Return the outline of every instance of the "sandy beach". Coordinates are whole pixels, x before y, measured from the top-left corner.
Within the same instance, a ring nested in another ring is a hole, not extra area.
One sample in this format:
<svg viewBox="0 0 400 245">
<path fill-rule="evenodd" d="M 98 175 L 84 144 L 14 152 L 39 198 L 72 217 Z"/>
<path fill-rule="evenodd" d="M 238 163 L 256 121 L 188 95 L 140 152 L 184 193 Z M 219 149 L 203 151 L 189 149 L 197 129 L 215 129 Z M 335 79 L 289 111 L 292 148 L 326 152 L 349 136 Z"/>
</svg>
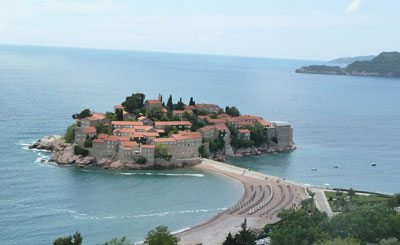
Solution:
<svg viewBox="0 0 400 245">
<path fill-rule="evenodd" d="M 229 232 L 234 233 L 240 230 L 240 225 L 246 218 L 248 226 L 254 229 L 261 229 L 267 224 L 274 223 L 278 220 L 277 214 L 282 208 L 298 207 L 301 201 L 307 197 L 304 185 L 272 176 L 252 171 L 231 165 L 206 159 L 204 159 L 201 164 L 196 166 L 196 168 L 224 175 L 235 179 L 241 182 L 244 188 L 244 192 L 237 204 L 223 212 L 218 214 L 206 222 L 182 232 L 175 234 L 181 239 L 179 244 L 221 244 L 225 239 Z"/>
</svg>

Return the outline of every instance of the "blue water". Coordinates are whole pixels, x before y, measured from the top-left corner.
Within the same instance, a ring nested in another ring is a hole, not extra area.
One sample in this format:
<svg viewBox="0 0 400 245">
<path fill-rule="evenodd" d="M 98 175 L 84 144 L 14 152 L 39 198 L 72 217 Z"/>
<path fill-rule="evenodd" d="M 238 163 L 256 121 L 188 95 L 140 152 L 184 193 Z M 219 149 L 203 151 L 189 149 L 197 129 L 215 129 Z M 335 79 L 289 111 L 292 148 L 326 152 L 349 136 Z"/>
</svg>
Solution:
<svg viewBox="0 0 400 245">
<path fill-rule="evenodd" d="M 172 93 L 176 102 L 181 96 L 187 102 L 192 95 L 196 101 L 238 106 L 242 112 L 261 115 L 268 120 L 281 120 L 291 122 L 298 148 L 295 152 L 252 158 L 229 160 L 234 164 L 305 183 L 320 185 L 327 183 L 334 187 L 342 187 L 389 192 L 400 192 L 398 181 L 400 176 L 400 115 L 399 104 L 400 79 L 395 79 L 295 74 L 294 68 L 315 62 L 309 61 L 199 55 L 35 47 L 0 46 L 0 156 L 0 235 L 4 244 L 48 244 L 58 237 L 81 231 L 86 244 L 95 244 L 125 235 L 133 241 L 142 240 L 148 230 L 162 224 L 175 231 L 203 222 L 239 199 L 242 189 L 239 183 L 221 176 L 191 169 L 164 171 L 120 172 L 76 169 L 72 167 L 60 167 L 41 162 L 50 157 L 49 153 L 26 151 L 26 145 L 45 135 L 62 134 L 72 121 L 71 115 L 86 108 L 98 111 L 110 111 L 132 92 L 142 92 L 154 99 L 160 92 L 166 98 Z M 377 167 L 370 167 L 375 160 Z"/>
</svg>

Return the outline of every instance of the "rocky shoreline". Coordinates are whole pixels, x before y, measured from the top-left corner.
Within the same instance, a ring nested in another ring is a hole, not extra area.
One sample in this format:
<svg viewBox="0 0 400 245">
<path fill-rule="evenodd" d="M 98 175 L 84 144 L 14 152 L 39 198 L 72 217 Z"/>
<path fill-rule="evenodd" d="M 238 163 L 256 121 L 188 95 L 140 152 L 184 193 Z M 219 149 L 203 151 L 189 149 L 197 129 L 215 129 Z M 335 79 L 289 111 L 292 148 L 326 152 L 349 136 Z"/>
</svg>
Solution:
<svg viewBox="0 0 400 245">
<path fill-rule="evenodd" d="M 29 149 L 47 150 L 54 153 L 53 157 L 48 162 L 53 162 L 59 165 L 73 165 L 79 168 L 90 167 L 101 169 L 128 170 L 162 169 L 166 169 L 181 168 L 196 165 L 196 163 L 181 163 L 177 162 L 172 164 L 170 162 L 168 165 L 162 164 L 143 164 L 143 165 L 130 162 L 117 161 L 109 158 L 102 158 L 98 160 L 92 156 L 88 155 L 89 156 L 75 155 L 74 152 L 74 145 L 65 142 L 62 136 L 55 135 L 51 136 L 47 136 L 39 140 L 29 147 Z M 270 146 L 264 145 L 259 147 L 254 147 L 239 149 L 234 149 L 228 154 L 224 151 L 219 153 L 211 159 L 221 161 L 225 161 L 227 157 L 244 157 L 257 156 L 279 152 L 289 152 L 296 149 L 296 145 L 286 148 L 282 148 L 275 146 Z"/>
</svg>

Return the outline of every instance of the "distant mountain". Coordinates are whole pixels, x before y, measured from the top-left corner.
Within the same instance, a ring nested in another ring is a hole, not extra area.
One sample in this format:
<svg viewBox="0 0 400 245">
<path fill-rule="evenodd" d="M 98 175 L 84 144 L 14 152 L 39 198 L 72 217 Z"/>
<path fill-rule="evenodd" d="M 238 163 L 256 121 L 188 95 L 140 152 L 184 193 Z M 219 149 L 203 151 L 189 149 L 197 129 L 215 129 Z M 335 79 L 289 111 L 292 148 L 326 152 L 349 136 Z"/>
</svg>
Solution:
<svg viewBox="0 0 400 245">
<path fill-rule="evenodd" d="M 322 74 L 337 75 L 348 75 L 365 76 L 388 77 L 400 77 L 400 52 L 383 52 L 377 56 L 369 61 L 356 61 L 350 64 L 346 67 L 342 68 L 338 66 L 314 65 L 308 66 L 304 66 L 296 70 L 296 73 Z"/>
<path fill-rule="evenodd" d="M 346 74 L 350 75 L 371 76 L 394 77 L 400 77 L 400 52 L 383 52 L 376 57 L 370 61 L 357 61 L 349 65 L 345 68 Z"/>
<path fill-rule="evenodd" d="M 346 57 L 338 58 L 327 62 L 330 64 L 343 64 L 347 65 L 352 63 L 356 61 L 370 61 L 377 56 L 371 55 L 367 56 L 363 56 L 351 57 Z"/>
</svg>

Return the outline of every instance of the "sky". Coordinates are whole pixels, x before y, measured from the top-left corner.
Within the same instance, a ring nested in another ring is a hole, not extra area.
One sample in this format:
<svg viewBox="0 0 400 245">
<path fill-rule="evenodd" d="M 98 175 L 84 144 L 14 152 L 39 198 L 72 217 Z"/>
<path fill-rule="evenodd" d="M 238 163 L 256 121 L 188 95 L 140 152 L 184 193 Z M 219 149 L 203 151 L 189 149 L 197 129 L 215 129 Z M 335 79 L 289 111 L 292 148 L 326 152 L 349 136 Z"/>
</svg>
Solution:
<svg viewBox="0 0 400 245">
<path fill-rule="evenodd" d="M 327 60 L 339 57 L 378 54 L 383 51 L 400 51 L 400 0 L 214 0 L 59 0 L 0 0 L 0 44 L 38 45 L 106 49 L 112 49 L 230 55 L 301 59 Z"/>
</svg>

